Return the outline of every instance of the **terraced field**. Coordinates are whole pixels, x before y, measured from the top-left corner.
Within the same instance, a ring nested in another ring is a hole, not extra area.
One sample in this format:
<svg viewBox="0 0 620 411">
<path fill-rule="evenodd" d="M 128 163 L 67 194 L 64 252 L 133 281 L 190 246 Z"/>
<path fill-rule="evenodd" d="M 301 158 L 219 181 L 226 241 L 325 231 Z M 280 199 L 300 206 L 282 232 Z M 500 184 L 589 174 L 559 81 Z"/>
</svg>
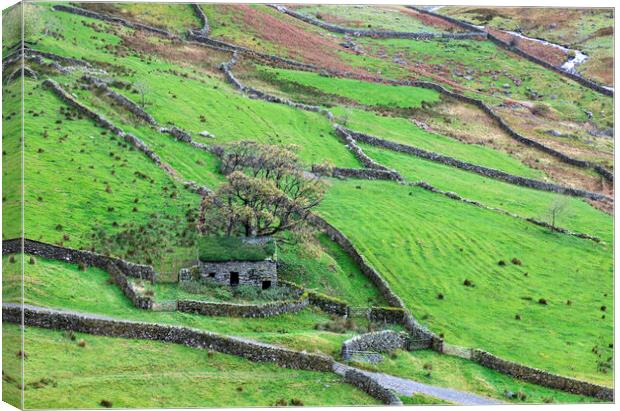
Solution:
<svg viewBox="0 0 620 411">
<path fill-rule="evenodd" d="M 101 334 L 86 326 L 72 330 L 69 322 L 46 323 L 35 308 L 19 348 L 20 331 L 8 313 L 3 324 L 3 397 L 8 402 L 30 408 L 286 406 L 444 403 L 460 397 L 477 404 L 492 402 L 609 402 L 613 391 L 613 141 L 606 130 L 613 127 L 613 97 L 532 61 L 481 36 L 459 37 L 466 30 L 451 22 L 402 6 L 302 6 L 293 10 L 333 25 L 364 30 L 427 33 L 421 38 L 340 34 L 266 5 L 89 3 L 62 8 L 53 2 L 26 5 L 26 17 L 47 23 L 28 35 L 23 78 L 15 46 L 3 41 L 3 300 L 112 322 L 123 320 L 178 327 L 172 333 L 202 332 L 243 339 L 235 348 L 149 334 Z M 283 153 L 274 163 L 297 166 L 295 177 L 320 184 L 320 200 L 307 210 L 292 212 L 302 221 L 276 233 L 278 286 L 268 291 L 200 282 L 190 267 L 200 263 L 200 237 L 215 230 L 210 209 L 231 184 L 229 153 L 245 141 L 255 142 L 251 167 L 269 167 L 260 153 Z M 399 349 L 373 346 L 350 359 L 343 348 L 376 332 L 399 336 Z M 370 379 L 381 389 L 370 390 L 337 362 L 380 373 Z M 518 373 L 483 362 L 476 348 L 518 365 Z M 412 394 L 385 384 L 383 374 L 422 384 Z M 219 312 L 183 309 L 186 300 L 213 305 Z M 426 157 L 393 150 L 392 142 L 425 152 Z M 230 314 L 232 305 L 260 311 L 261 315 Z M 385 143 L 383 147 L 371 144 L 355 133 L 372 135 Z M 245 344 L 273 355 L 237 351 Z M 531 378 L 532 367 L 543 371 L 543 379 Z M 382 361 L 370 364 L 363 355 L 377 355 Z M 25 253 L 13 239 L 25 237 Z M 22 365 L 26 390 L 20 391 Z M 24 165 L 23 194 L 19 184 Z M 11 11 L 2 17 L 10 25 Z"/>
</svg>

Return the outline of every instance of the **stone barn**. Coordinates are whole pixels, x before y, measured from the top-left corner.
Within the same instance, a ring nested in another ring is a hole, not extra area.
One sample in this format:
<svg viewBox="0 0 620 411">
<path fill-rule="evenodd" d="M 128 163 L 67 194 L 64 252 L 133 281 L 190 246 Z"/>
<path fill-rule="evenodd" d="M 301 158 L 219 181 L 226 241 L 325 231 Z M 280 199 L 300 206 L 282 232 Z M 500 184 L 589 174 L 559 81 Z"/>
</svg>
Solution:
<svg viewBox="0 0 620 411">
<path fill-rule="evenodd" d="M 227 239 L 216 241 L 212 240 L 204 241 L 201 245 L 201 250 L 198 264 L 192 267 L 180 270 L 179 281 L 198 281 L 213 282 L 230 286 L 247 285 L 268 289 L 277 285 L 277 263 L 274 240 L 268 239 L 256 240 Z"/>
</svg>

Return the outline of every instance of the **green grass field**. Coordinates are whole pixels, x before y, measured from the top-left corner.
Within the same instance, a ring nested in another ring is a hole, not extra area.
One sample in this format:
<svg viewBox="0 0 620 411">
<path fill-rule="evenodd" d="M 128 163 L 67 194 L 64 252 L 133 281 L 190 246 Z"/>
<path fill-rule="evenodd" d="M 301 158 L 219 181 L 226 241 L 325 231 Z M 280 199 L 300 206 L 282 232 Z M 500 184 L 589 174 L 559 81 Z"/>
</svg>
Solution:
<svg viewBox="0 0 620 411">
<path fill-rule="evenodd" d="M 239 357 L 160 342 L 104 337 L 75 333 L 73 341 L 66 332 L 27 327 L 25 331 L 26 372 L 24 397 L 26 408 L 103 408 L 102 401 L 108 401 L 113 408 L 222 407 L 274 406 L 279 399 L 284 399 L 288 405 L 293 400 L 299 400 L 305 405 L 374 405 L 378 402 L 356 388 L 343 382 L 337 374 L 285 369 L 269 363 L 253 363 Z M 19 375 L 3 373 L 3 397 L 14 398 L 18 391 L 16 385 Z M 18 357 L 12 346 L 3 344 L 3 358 L 6 369 L 17 368 Z M 17 325 L 3 323 L 3 335 L 12 342 L 20 339 L 20 332 Z M 84 340 L 85 346 L 79 347 L 78 342 Z"/>
<path fill-rule="evenodd" d="M 345 116 L 347 119 L 346 126 L 352 130 L 373 135 L 377 137 L 456 158 L 460 160 L 503 171 L 520 176 L 540 179 L 544 177 L 542 173 L 527 166 L 508 154 L 484 146 L 472 144 L 465 144 L 451 138 L 423 130 L 407 119 L 398 117 L 384 117 L 368 111 L 338 107 L 332 110 L 335 115 Z"/>
<path fill-rule="evenodd" d="M 565 10 L 535 8 L 528 10 L 516 8 L 478 8 L 449 6 L 441 9 L 440 13 L 478 24 L 514 31 L 519 30 L 529 37 L 540 38 L 554 43 L 568 46 L 582 51 L 589 56 L 589 60 L 576 68 L 579 72 L 605 84 L 611 84 L 612 77 L 613 55 L 611 43 L 613 39 L 613 13 L 611 9 L 601 8 L 580 8 Z M 544 24 L 545 20 L 553 20 L 554 24 Z"/>
<path fill-rule="evenodd" d="M 539 100 L 551 106 L 565 119 L 585 121 L 587 117 L 583 110 L 592 112 L 596 123 L 603 125 L 612 123 L 611 112 L 612 99 L 579 85 L 573 81 L 526 60 L 517 58 L 490 42 L 467 40 L 418 41 L 414 42 L 398 39 L 383 40 L 364 38 L 358 40 L 372 57 L 380 52 L 386 52 L 390 55 L 400 54 L 409 62 L 423 62 L 425 68 L 446 71 L 444 75 L 447 79 L 456 81 L 461 85 L 477 92 L 469 91 L 465 93 L 490 102 L 495 105 L 505 99 L 528 100 L 529 90 L 534 90 L 543 96 Z M 351 63 L 359 66 L 367 64 L 365 55 L 358 56 L 348 55 Z M 471 69 L 471 79 L 465 79 L 463 73 Z M 503 94 L 507 90 L 511 94 Z M 458 71 L 462 76 L 455 75 Z"/>
<path fill-rule="evenodd" d="M 343 232 L 388 282 L 414 316 L 449 343 L 484 349 L 496 355 L 555 373 L 610 386 L 613 333 L 613 218 L 578 198 L 568 198 L 557 225 L 601 237 L 601 243 L 555 233 L 529 223 L 420 189 L 386 181 L 326 179 L 326 196 L 316 212 Z M 181 186 L 187 179 L 215 189 L 224 181 L 217 156 L 179 141 L 127 114 L 105 97 L 81 86 L 82 69 L 61 75 L 32 63 L 41 72 L 38 79 L 25 79 L 25 237 L 35 240 L 96 251 L 155 266 L 161 281 L 175 282 L 178 269 L 198 258 L 196 224 L 201 197 Z M 161 38 L 97 20 L 51 10 L 47 3 L 34 5 L 46 22 L 49 35 L 35 35 L 36 49 L 90 61 L 101 77 L 126 81 L 132 86 L 114 89 L 138 103 L 142 97 L 130 88 L 145 88 L 146 109 L 162 127 L 179 126 L 198 141 L 212 145 L 248 140 L 271 144 L 294 145 L 305 168 L 323 161 L 339 167 L 363 167 L 335 134 L 326 116 L 248 97 L 227 84 L 218 68 L 231 54 L 193 44 Z M 95 407 L 105 398 L 118 407 L 249 405 L 273 405 L 281 391 L 289 402 L 296 391 L 305 405 L 366 404 L 368 397 L 341 384 L 336 376 L 293 372 L 216 355 L 210 364 L 206 353 L 169 345 L 83 336 L 88 346 L 80 348 L 57 332 L 29 329 L 26 334 L 34 348 L 25 365 L 37 366 L 27 378 L 32 407 L 68 406 L 67 389 L 84 393 L 76 406 Z M 585 128 L 588 110 L 596 127 L 613 126 L 613 100 L 481 41 L 419 41 L 355 38 L 365 52 L 357 56 L 337 45 L 343 38 L 297 20 L 264 5 L 204 5 L 217 38 L 343 70 L 351 67 L 385 77 L 426 78 L 431 71 L 465 87 L 465 92 L 496 106 L 512 99 L 526 106 L 542 102 L 553 108 L 547 123 L 502 105 L 503 114 L 522 120 L 522 127 L 567 123 L 566 127 Z M 469 144 L 419 128 L 410 117 L 420 120 L 448 102 L 429 89 L 391 86 L 268 67 L 246 60 L 234 68 L 240 79 L 267 85 L 269 92 L 327 107 L 349 128 L 521 176 L 546 180 L 545 173 L 490 145 Z M 342 341 L 372 327 L 362 318 L 349 328 L 315 308 L 271 318 L 231 318 L 137 310 L 101 270 L 37 258 L 32 265 L 26 257 L 25 302 L 127 319 L 193 327 L 338 357 Z M 278 239 L 279 278 L 342 300 L 354 307 L 387 305 L 378 291 L 337 243 L 315 232 L 302 241 L 286 232 Z M 556 195 L 512 185 L 422 159 L 361 144 L 367 155 L 413 182 L 423 180 L 439 188 L 519 215 L 545 220 Z M 527 402 L 580 402 L 584 399 L 522 383 L 458 359 L 422 352 L 395 354 L 376 368 L 400 376 L 504 399 L 504 390 L 527 392 Z M 3 135 L 3 239 L 20 237 L 20 200 L 19 81 L 4 86 Z M 80 101 L 148 144 L 174 172 L 168 174 L 144 155 L 88 119 L 79 116 L 40 83 L 50 76 Z M 93 5 L 126 18 L 164 26 L 181 33 L 199 23 L 189 5 L 125 5 Z M 20 263 L 3 256 L 3 294 L 6 301 L 20 301 Z M 254 370 L 275 382 L 271 390 L 243 375 Z M 392 8 L 368 24 L 378 27 L 399 12 Z M 178 375 L 172 364 L 186 362 L 194 374 Z M 138 374 L 147 357 L 149 370 L 161 369 L 161 376 Z M 174 284 L 157 284 L 164 297 L 175 294 Z M 15 328 L 8 327 L 7 348 L 14 351 Z M 6 370 L 14 377 L 18 358 L 13 354 Z M 62 360 L 55 362 L 42 354 L 46 346 Z M 11 382 L 4 393 L 14 400 L 17 386 Z M 363 9 L 353 8 L 352 20 L 364 20 Z M 248 387 L 239 392 L 231 383 L 238 377 Z M 570 154 L 583 155 L 578 146 L 567 144 Z M 405 403 L 436 401 L 416 396 Z M 150 395 L 138 396 L 138 390 L 146 384 Z M 433 363 L 431 377 L 426 376 L 425 363 Z M 394 63 L 394 56 L 406 59 L 410 65 Z M 57 387 L 41 379 L 52 374 Z M 120 389 L 123 375 L 127 375 L 126 390 Z M 226 376 L 226 363 L 237 370 Z M 171 393 L 183 391 L 177 402 Z M 421 75 L 415 67 L 432 70 Z M 450 128 L 458 134 L 458 120 Z M 531 89 L 543 95 L 531 98 Z M 216 138 L 200 136 L 206 130 Z M 285 388 L 287 380 L 300 382 Z"/>
<path fill-rule="evenodd" d="M 475 207 L 420 189 L 401 186 L 392 182 L 354 181 L 333 181 L 331 189 L 320 207 L 320 213 L 348 236 L 367 259 L 386 279 L 415 315 L 435 332 L 443 334 L 449 343 L 483 348 L 497 355 L 561 374 L 609 384 L 611 375 L 597 371 L 598 358 L 592 351 L 593 346 L 606 347 L 611 343 L 613 316 L 611 244 L 600 244 L 550 232 L 539 227 Z M 472 281 L 474 287 L 463 286 L 465 279 Z M 522 265 L 510 263 L 513 258 L 519 259 Z M 547 305 L 538 304 L 539 299 L 546 299 Z M 518 313 L 522 320 L 514 320 Z"/>
<path fill-rule="evenodd" d="M 333 94 L 352 99 L 362 104 L 372 106 L 383 106 L 403 108 L 419 108 L 423 103 L 432 104 L 440 100 L 439 93 L 433 90 L 415 87 L 380 84 L 345 78 L 337 78 L 326 76 L 311 72 L 277 69 L 261 66 L 258 70 L 274 76 L 279 80 L 289 81 L 317 89 L 325 93 Z"/>
<path fill-rule="evenodd" d="M 517 404 L 522 403 L 577 403 L 592 402 L 591 398 L 566 393 L 513 379 L 507 376 L 493 371 L 464 359 L 442 355 L 430 350 L 422 350 L 413 352 L 399 351 L 385 357 L 384 361 L 375 365 L 359 364 L 363 368 L 411 379 L 428 384 L 461 389 L 484 396 L 498 399 L 504 402 Z M 524 399 L 507 397 L 508 393 L 516 394 L 521 393 L 525 395 Z"/>
<path fill-rule="evenodd" d="M 302 5 L 295 10 L 303 14 L 324 20 L 341 26 L 364 29 L 387 30 L 414 32 L 441 32 L 440 28 L 430 25 L 425 24 L 420 20 L 408 14 L 401 9 L 396 7 L 372 7 L 360 5 Z"/>
<path fill-rule="evenodd" d="M 594 208 L 583 199 L 517 186 L 445 165 L 433 162 L 403 153 L 396 152 L 368 145 L 360 145 L 368 155 L 380 163 L 397 170 L 409 181 L 416 182 L 422 180 L 442 190 L 455 192 L 467 198 L 478 201 L 487 206 L 499 208 L 524 217 L 529 217 L 551 223 L 550 210 L 555 202 L 566 202 L 566 207 L 556 218 L 556 225 L 576 231 L 595 235 L 607 242 L 610 248 L 613 244 L 612 217 L 605 213 Z"/>
<path fill-rule="evenodd" d="M 213 317 L 177 312 L 158 312 L 136 309 L 117 286 L 109 282 L 109 275 L 98 268 L 89 268 L 83 273 L 76 265 L 50 260 L 36 258 L 36 265 L 28 264 L 29 258 L 26 259 L 24 284 L 25 288 L 24 301 L 30 304 L 54 308 L 62 308 L 82 312 L 106 315 L 112 317 L 151 322 L 182 325 L 229 335 L 244 336 L 265 342 L 283 345 L 294 349 L 321 352 L 331 355 L 338 355 L 342 341 L 353 336 L 354 332 L 349 330 L 343 334 L 327 331 L 315 330 L 316 324 L 328 324 L 331 320 L 329 316 L 320 311 L 309 308 L 295 314 L 288 314 L 267 318 L 239 318 Z M 8 262 L 6 255 L 3 259 L 4 266 L 3 285 L 7 289 L 17 287 L 18 283 L 12 280 L 19 276 L 19 264 Z M 14 292 L 9 292 L 12 297 L 6 302 L 19 302 Z M 366 321 L 359 319 L 358 324 L 361 330 L 365 330 Z"/>
</svg>

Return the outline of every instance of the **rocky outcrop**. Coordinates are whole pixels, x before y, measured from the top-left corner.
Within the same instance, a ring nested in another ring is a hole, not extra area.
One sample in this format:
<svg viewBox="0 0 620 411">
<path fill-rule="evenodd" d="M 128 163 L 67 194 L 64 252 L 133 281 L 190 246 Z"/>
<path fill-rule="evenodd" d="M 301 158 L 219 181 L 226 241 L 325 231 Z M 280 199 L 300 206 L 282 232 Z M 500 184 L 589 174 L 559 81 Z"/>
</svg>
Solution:
<svg viewBox="0 0 620 411">
<path fill-rule="evenodd" d="M 329 31 L 341 34 L 349 34 L 358 37 L 387 38 L 410 39 L 414 40 L 443 39 L 482 39 L 486 38 L 486 33 L 478 30 L 472 32 L 456 33 L 412 32 L 403 32 L 387 30 L 372 30 L 366 29 L 348 28 L 328 23 L 310 16 L 302 14 L 281 5 L 272 5 L 279 11 L 310 24 L 317 26 Z"/>
</svg>

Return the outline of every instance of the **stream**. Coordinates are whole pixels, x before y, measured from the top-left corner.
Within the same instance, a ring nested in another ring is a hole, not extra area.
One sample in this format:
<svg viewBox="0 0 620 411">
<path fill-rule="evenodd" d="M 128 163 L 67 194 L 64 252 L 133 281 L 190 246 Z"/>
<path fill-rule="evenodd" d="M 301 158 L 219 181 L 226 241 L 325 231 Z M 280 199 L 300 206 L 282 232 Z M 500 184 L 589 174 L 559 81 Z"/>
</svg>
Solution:
<svg viewBox="0 0 620 411">
<path fill-rule="evenodd" d="M 560 67 L 563 71 L 576 75 L 581 75 L 577 72 L 576 68 L 583 63 L 589 58 L 586 54 L 579 50 L 571 49 L 561 45 L 544 40 L 526 36 L 522 33 L 501 29 L 497 29 L 522 39 L 532 41 L 562 50 L 567 56 L 567 61 L 563 63 Z M 425 9 L 431 12 L 435 12 L 441 8 L 446 6 L 430 6 Z M 485 30 L 485 26 L 481 26 L 473 25 L 481 30 Z M 574 57 L 568 57 L 570 51 L 574 53 Z M 603 86 L 607 89 L 614 91 L 613 87 Z"/>
</svg>

